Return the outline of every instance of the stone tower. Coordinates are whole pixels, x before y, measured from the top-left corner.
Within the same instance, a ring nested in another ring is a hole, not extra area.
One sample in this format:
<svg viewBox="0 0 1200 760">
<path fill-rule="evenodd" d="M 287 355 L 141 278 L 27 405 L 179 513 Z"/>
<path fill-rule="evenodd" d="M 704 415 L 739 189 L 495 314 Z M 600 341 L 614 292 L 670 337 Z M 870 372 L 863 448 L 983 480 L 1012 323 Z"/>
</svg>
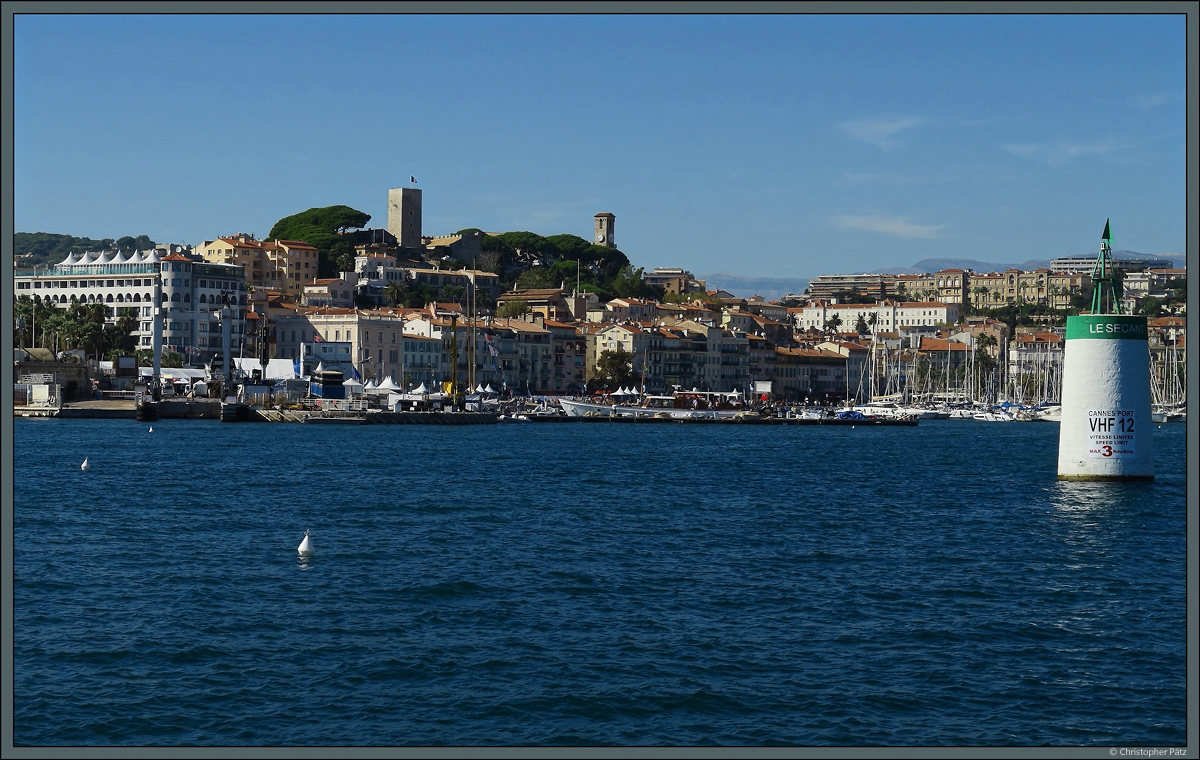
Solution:
<svg viewBox="0 0 1200 760">
<path fill-rule="evenodd" d="M 609 247 L 615 247 L 615 215 L 608 212 L 602 212 L 595 215 L 595 234 L 593 242 L 598 245 L 603 245 Z"/>
<path fill-rule="evenodd" d="M 422 225 L 422 198 L 420 189 L 403 187 L 388 189 L 387 229 L 397 240 L 400 247 L 411 249 L 421 249 Z"/>
</svg>

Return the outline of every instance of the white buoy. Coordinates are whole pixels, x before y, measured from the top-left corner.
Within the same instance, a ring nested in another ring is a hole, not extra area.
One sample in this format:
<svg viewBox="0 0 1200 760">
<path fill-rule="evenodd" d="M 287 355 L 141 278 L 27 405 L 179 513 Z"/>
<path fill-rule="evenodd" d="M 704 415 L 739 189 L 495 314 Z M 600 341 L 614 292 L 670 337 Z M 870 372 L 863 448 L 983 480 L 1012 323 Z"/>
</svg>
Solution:
<svg viewBox="0 0 1200 760">
<path fill-rule="evenodd" d="M 148 432 L 152 433 L 153 431 L 153 427 L 151 426 L 148 431 Z"/>
<path fill-rule="evenodd" d="M 1058 469 L 1059 480 L 1114 481 L 1153 479 L 1153 445 L 1147 321 L 1144 316 L 1121 314 L 1120 297 L 1112 283 L 1110 226 L 1106 223 L 1101 250 L 1092 277 L 1094 291 L 1091 314 L 1067 317 L 1065 331 Z M 1103 303 L 1106 295 L 1109 300 L 1107 311 Z"/>
<path fill-rule="evenodd" d="M 86 471 L 90 469 L 90 465 L 87 456 L 81 465 L 81 470 Z"/>
<path fill-rule="evenodd" d="M 314 553 L 309 534 L 309 531 L 306 529 L 303 540 L 302 541 L 298 548 L 298 554 L 303 555 L 313 555 Z"/>
</svg>

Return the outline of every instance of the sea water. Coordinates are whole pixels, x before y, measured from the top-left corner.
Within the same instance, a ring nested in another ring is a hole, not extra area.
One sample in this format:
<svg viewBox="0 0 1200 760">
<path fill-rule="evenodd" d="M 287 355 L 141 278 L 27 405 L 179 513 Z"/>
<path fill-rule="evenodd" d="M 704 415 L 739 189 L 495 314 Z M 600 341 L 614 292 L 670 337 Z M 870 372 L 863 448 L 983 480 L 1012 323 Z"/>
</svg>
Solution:
<svg viewBox="0 0 1200 760">
<path fill-rule="evenodd" d="M 777 427 L 523 423 L 488 426 L 334 426 L 170 420 L 66 420 L 16 419 L 14 423 L 14 741 L 17 746 L 277 746 L 682 745 L 699 746 L 1182 745 L 1185 741 L 1185 425 L 1157 427 L 1155 481 L 1148 483 L 1075 483 L 1056 480 L 1057 424 L 924 421 L 917 427 Z M 296 554 L 306 528 L 316 553 Z"/>
</svg>

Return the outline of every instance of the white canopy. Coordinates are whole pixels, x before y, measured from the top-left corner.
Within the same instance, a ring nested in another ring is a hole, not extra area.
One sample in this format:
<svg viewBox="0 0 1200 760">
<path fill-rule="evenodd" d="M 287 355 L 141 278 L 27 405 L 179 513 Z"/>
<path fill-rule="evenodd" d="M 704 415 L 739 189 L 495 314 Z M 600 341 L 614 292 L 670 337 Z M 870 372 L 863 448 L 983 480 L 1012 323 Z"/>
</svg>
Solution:
<svg viewBox="0 0 1200 760">
<path fill-rule="evenodd" d="M 376 381 L 372 378 L 367 380 L 367 382 L 364 386 L 364 390 L 371 390 L 377 387 Z"/>
<path fill-rule="evenodd" d="M 489 383 L 487 387 L 484 390 L 485 393 L 488 393 L 492 394 L 496 393 Z"/>
<path fill-rule="evenodd" d="M 401 389 L 394 381 L 390 374 L 386 379 L 375 387 L 380 390 L 387 390 L 392 391 Z"/>
<path fill-rule="evenodd" d="M 205 375 L 205 370 L 201 369 L 183 368 L 164 368 L 160 367 L 160 379 L 167 381 L 177 381 L 192 382 L 203 379 Z M 153 376 L 153 367 L 139 367 L 139 376 Z"/>
<path fill-rule="evenodd" d="M 351 377 L 344 380 L 342 384 L 344 386 L 362 386 L 363 384 L 357 380 Z"/>
<path fill-rule="evenodd" d="M 422 382 L 419 386 L 412 391 L 413 393 L 420 394 L 425 394 L 429 392 L 424 383 Z"/>
<path fill-rule="evenodd" d="M 266 380 L 292 379 L 296 378 L 294 361 L 290 359 L 269 359 L 265 374 Z M 232 357 L 237 369 L 249 377 L 253 372 L 262 369 L 261 363 L 258 358 Z"/>
</svg>

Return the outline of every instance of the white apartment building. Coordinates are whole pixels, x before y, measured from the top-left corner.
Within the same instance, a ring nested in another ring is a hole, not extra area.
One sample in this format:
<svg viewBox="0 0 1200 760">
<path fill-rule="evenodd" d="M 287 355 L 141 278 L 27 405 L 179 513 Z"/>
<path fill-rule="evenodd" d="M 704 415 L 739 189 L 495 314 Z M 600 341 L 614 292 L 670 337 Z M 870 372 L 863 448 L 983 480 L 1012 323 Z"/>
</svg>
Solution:
<svg viewBox="0 0 1200 760">
<path fill-rule="evenodd" d="M 40 304 L 66 309 L 73 303 L 103 303 L 109 310 L 109 316 L 114 322 L 121 309 L 136 308 L 140 323 L 134 334 L 139 349 L 150 349 L 152 345 L 155 292 L 159 293 L 163 330 L 163 350 L 174 350 L 184 355 L 185 365 L 206 363 L 224 349 L 220 311 L 225 304 L 233 307 L 230 328 L 232 342 L 231 353 L 238 354 L 245 329 L 246 285 L 242 266 L 206 262 L 178 253 L 163 254 L 155 249 L 141 252 L 125 253 L 109 251 L 72 254 L 58 264 L 46 269 L 16 271 L 14 280 L 15 296 L 28 295 Z"/>
<path fill-rule="evenodd" d="M 893 332 L 902 327 L 917 326 L 932 326 L 958 323 L 960 310 L 958 305 L 934 302 L 899 302 L 885 300 L 876 304 L 832 304 L 822 301 L 816 301 L 806 307 L 789 309 L 789 313 L 794 320 L 795 329 L 801 331 L 812 329 L 824 332 L 835 314 L 839 319 L 837 331 L 846 332 L 854 330 L 860 315 L 872 332 Z M 872 314 L 876 320 L 872 326 Z"/>
</svg>

